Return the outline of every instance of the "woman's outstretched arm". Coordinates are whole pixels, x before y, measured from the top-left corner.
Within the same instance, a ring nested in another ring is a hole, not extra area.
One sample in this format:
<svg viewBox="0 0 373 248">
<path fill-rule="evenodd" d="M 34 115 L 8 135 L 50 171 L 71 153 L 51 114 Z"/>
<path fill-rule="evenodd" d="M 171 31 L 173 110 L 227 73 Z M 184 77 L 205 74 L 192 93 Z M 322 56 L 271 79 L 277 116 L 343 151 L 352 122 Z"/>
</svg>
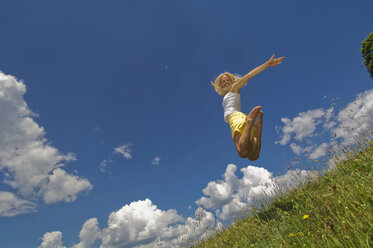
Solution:
<svg viewBox="0 0 373 248">
<path fill-rule="evenodd" d="M 247 74 L 244 76 L 237 82 L 233 84 L 231 91 L 234 92 L 238 93 L 241 88 L 253 77 L 269 67 L 276 66 L 282 63 L 282 60 L 286 57 L 282 57 L 275 59 L 274 60 L 275 55 L 273 55 L 268 61 L 252 70 Z"/>
</svg>

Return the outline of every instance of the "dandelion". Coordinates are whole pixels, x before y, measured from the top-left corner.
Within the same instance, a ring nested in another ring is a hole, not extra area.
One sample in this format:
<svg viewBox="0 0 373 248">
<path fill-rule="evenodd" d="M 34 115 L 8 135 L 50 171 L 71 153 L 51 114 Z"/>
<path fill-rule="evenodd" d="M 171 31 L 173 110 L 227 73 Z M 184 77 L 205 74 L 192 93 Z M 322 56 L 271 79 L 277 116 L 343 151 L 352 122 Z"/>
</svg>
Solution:
<svg viewBox="0 0 373 248">
<path fill-rule="evenodd" d="M 308 219 L 309 217 L 308 213 L 307 215 L 306 213 L 304 216 L 303 214 L 303 219 Z"/>
<path fill-rule="evenodd" d="M 296 235 L 294 233 L 290 233 L 289 236 L 290 237 L 294 237 Z"/>
</svg>

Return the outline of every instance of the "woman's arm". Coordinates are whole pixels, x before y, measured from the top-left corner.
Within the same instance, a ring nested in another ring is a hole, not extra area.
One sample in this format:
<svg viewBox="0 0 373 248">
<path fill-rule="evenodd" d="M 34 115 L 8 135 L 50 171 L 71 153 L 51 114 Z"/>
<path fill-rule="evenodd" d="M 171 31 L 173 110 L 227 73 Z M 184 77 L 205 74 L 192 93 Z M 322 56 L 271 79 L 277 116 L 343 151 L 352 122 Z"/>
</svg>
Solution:
<svg viewBox="0 0 373 248">
<path fill-rule="evenodd" d="M 234 83 L 231 89 L 232 92 L 234 92 L 238 93 L 241 88 L 253 77 L 269 67 L 276 66 L 282 63 L 282 61 L 285 57 L 274 59 L 275 55 L 273 55 L 268 61 L 252 70 L 247 74 L 241 78 L 238 82 Z"/>
</svg>

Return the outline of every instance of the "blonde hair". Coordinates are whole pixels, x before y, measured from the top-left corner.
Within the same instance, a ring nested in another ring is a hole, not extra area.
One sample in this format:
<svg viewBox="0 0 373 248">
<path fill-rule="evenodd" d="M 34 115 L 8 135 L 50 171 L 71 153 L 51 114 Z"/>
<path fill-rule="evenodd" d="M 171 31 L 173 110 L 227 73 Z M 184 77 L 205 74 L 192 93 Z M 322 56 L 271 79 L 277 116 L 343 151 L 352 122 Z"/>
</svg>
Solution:
<svg viewBox="0 0 373 248">
<path fill-rule="evenodd" d="M 213 86 L 218 94 L 222 96 L 224 96 L 228 91 L 229 93 L 229 87 L 225 88 L 222 88 L 221 85 L 221 78 L 225 75 L 231 78 L 231 79 L 233 83 L 232 85 L 236 82 L 242 78 L 240 76 L 236 74 L 232 74 L 228 72 L 223 72 L 225 73 L 220 74 L 216 79 L 213 84 Z"/>
</svg>

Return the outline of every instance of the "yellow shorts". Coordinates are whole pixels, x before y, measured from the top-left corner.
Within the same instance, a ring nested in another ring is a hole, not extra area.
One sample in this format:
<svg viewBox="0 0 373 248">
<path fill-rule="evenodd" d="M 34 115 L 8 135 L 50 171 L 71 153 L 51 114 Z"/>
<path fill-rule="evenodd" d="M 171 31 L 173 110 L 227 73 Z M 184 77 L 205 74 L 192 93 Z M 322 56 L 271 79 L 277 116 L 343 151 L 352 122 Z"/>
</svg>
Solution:
<svg viewBox="0 0 373 248">
<path fill-rule="evenodd" d="M 246 125 L 246 116 L 244 113 L 240 112 L 236 112 L 228 116 L 228 122 L 230 126 L 232 135 L 232 139 L 234 138 L 235 132 L 239 132 L 241 135 Z M 250 140 L 252 140 L 253 139 L 255 130 L 253 125 L 250 134 Z"/>
</svg>

